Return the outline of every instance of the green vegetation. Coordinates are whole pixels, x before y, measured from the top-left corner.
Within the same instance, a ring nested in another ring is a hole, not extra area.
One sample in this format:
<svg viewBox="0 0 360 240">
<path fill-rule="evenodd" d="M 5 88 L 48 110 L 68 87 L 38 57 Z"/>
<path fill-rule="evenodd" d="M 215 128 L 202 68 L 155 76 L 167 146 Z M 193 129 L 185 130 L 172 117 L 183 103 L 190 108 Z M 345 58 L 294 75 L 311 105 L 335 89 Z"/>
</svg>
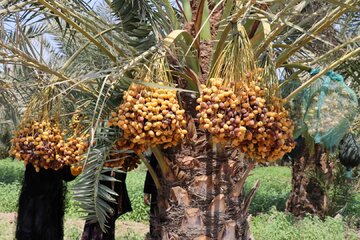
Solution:
<svg viewBox="0 0 360 240">
<path fill-rule="evenodd" d="M 0 212 L 13 212 L 17 211 L 17 202 L 19 194 L 21 188 L 21 184 L 24 168 L 22 162 L 17 161 L 9 159 L 0 160 Z"/>
<path fill-rule="evenodd" d="M 21 185 L 19 182 L 9 183 L 11 184 L 5 184 L 1 182 L 0 183 L 0 212 L 16 212 L 17 210 L 17 204 L 19 193 L 20 193 Z"/>
<path fill-rule="evenodd" d="M 289 196 L 291 189 L 291 169 L 287 167 L 258 167 L 253 170 L 246 183 L 245 188 L 248 191 L 254 184 L 258 179 L 260 182 L 260 187 L 258 190 L 250 207 L 250 214 L 256 214 L 262 212 L 266 212 L 270 210 L 274 205 L 278 211 L 284 211 L 286 202 Z"/>
<path fill-rule="evenodd" d="M 13 160 L 9 158 L 1 160 L 0 161 L 0 182 L 7 184 L 10 183 L 16 182 L 20 182 L 22 181 L 24 168 L 23 162 L 21 162 L 17 160 Z"/>
<path fill-rule="evenodd" d="M 313 240 L 344 239 L 355 240 L 357 239 L 356 233 L 353 229 L 349 229 L 342 218 L 334 218 L 328 217 L 323 221 L 316 217 L 308 216 L 301 220 L 297 220 L 291 215 L 283 212 L 279 212 L 274 209 L 265 214 L 262 214 L 251 219 L 251 230 L 256 240 L 296 240 L 300 239 Z"/>
<path fill-rule="evenodd" d="M 74 185 L 76 181 L 77 180 L 71 181 L 73 182 L 68 183 L 67 187 L 66 202 L 66 210 L 65 208 L 66 213 L 66 217 L 75 218 L 79 218 L 85 216 L 85 215 L 82 210 L 78 205 L 76 201 L 72 198 L 72 194 L 71 190 Z"/>
<path fill-rule="evenodd" d="M 360 193 L 358 193 L 352 197 L 349 201 L 346 208 L 345 207 L 343 215 L 352 215 L 357 214 L 360 218 Z"/>
<path fill-rule="evenodd" d="M 82 233 L 82 229 L 78 227 L 74 226 L 65 225 L 64 238 L 70 240 L 80 239 Z"/>
<path fill-rule="evenodd" d="M 289 168 L 285 167 L 259 167 L 254 170 L 248 180 L 246 186 L 246 192 L 252 187 L 256 180 L 260 180 L 261 184 L 252 204 L 249 212 L 253 215 L 251 219 L 251 229 L 255 239 L 278 240 L 307 239 L 305 240 L 318 239 L 357 239 L 356 233 L 354 229 L 358 228 L 358 224 L 360 217 L 360 194 L 355 195 L 349 202 L 343 212 L 344 217 L 334 218 L 328 217 L 323 221 L 317 218 L 307 217 L 302 220 L 297 220 L 290 215 L 283 212 L 285 204 L 291 189 L 291 172 Z M 8 159 L 4 160 L 0 160 L 0 212 L 16 212 L 18 196 L 20 189 L 24 168 L 21 162 Z M 147 224 L 148 219 L 149 207 L 143 204 L 143 188 L 146 172 L 145 166 L 142 166 L 135 171 L 129 173 L 126 180 L 128 191 L 132 204 L 133 212 L 123 215 L 117 222 L 127 221 L 135 221 Z M 83 223 L 79 218 L 82 216 L 81 211 L 71 196 L 71 190 L 67 195 L 67 200 L 66 219 L 72 221 L 65 223 L 65 239 L 78 239 L 82 231 Z M 128 230 L 117 234 L 117 239 L 127 239 L 132 240 L 143 239 L 143 235 L 132 230 Z M 7 222 L 0 222 L 0 231 L 4 228 L 4 234 L 0 234 L 2 238 L 6 232 L 7 236 L 13 234 L 14 225 L 10 230 L 5 231 Z M 68 191 L 74 184 L 76 180 L 68 184 Z"/>
<path fill-rule="evenodd" d="M 0 160 L 0 212 L 13 212 L 17 211 L 17 203 L 24 171 L 24 168 L 22 162 L 9 159 Z M 148 217 L 149 207 L 143 204 L 143 186 L 145 179 L 146 171 L 144 166 L 141 166 L 138 170 L 128 173 L 126 182 L 129 195 L 132 205 L 133 211 L 122 216 L 121 219 L 125 220 L 142 221 L 147 221 Z M 66 211 L 67 217 L 76 218 L 83 216 L 81 209 L 71 197 L 71 188 L 75 185 L 76 180 L 69 183 L 67 187 L 68 191 L 66 201 L 67 206 Z"/>
<path fill-rule="evenodd" d="M 125 214 L 119 218 L 122 220 L 141 221 L 147 221 L 149 214 L 149 207 L 143 204 L 143 186 L 145 179 L 146 172 L 143 168 L 129 173 L 128 174 L 126 181 L 129 197 L 131 201 L 133 211 Z M 67 201 L 67 205 L 66 212 L 67 216 L 72 218 L 76 218 L 84 216 L 82 210 L 72 198 L 71 189 L 76 184 L 76 180 L 69 183 L 67 189 L 68 187 L 68 192 L 66 197 Z"/>
<path fill-rule="evenodd" d="M 144 236 L 142 236 L 133 231 L 130 231 L 126 232 L 124 236 L 119 236 L 121 237 L 115 239 L 119 240 L 143 240 L 144 238 Z"/>
<path fill-rule="evenodd" d="M 142 169 L 128 173 L 127 180 L 126 179 L 127 187 L 132 206 L 133 211 L 122 216 L 121 217 L 120 219 L 138 221 L 146 221 L 148 220 L 149 212 L 149 207 L 144 204 L 143 201 L 143 189 L 146 173 L 146 171 Z"/>
</svg>

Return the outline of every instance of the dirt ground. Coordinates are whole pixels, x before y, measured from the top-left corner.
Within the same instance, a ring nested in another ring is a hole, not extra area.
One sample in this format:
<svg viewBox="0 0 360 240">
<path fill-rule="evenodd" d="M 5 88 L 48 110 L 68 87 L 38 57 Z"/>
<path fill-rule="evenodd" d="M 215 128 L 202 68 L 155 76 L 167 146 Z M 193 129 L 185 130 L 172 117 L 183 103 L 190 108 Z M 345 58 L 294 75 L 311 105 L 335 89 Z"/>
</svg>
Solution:
<svg viewBox="0 0 360 240">
<path fill-rule="evenodd" d="M 148 231 L 148 226 L 146 223 L 130 221 L 116 221 L 116 239 L 120 239 L 137 240 L 144 239 L 146 234 Z M 0 240 L 13 240 L 15 231 L 16 223 L 16 213 L 0 213 Z M 84 224 L 84 220 L 76 218 L 65 218 L 64 230 L 65 240 L 76 240 L 80 238 Z"/>
</svg>

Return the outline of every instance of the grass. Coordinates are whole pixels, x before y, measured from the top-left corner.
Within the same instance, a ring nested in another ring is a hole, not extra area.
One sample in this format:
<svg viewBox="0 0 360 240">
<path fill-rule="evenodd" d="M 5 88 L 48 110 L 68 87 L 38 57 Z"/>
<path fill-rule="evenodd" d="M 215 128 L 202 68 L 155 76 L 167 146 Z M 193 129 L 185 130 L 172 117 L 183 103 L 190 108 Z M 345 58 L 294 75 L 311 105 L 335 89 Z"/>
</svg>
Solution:
<svg viewBox="0 0 360 240">
<path fill-rule="evenodd" d="M 354 229 L 350 229 L 346 224 L 343 218 L 336 218 L 328 217 L 324 220 L 318 219 L 320 218 L 308 216 L 301 220 L 296 220 L 292 215 L 274 210 L 274 208 L 267 213 L 259 215 L 251 219 L 251 230 L 256 240 L 297 240 L 301 239 L 308 240 L 314 240 L 343 239 L 354 240 L 358 239 L 357 235 Z"/>
<path fill-rule="evenodd" d="M 123 220 L 127 220 L 132 221 L 143 222 L 148 221 L 150 208 L 143 203 L 143 186 L 145 179 L 146 171 L 140 170 L 128 173 L 126 181 L 128 193 L 133 211 L 123 215 L 118 219 Z M 67 217 L 76 218 L 83 216 L 81 213 L 81 208 L 77 204 L 71 197 L 71 189 L 76 182 L 76 180 L 69 183 L 68 186 L 67 202 L 66 215 Z"/>
<path fill-rule="evenodd" d="M 258 179 L 260 182 L 260 187 L 257 192 L 251 205 L 249 210 L 250 214 L 255 214 L 269 211 L 274 205 L 278 211 L 284 211 L 286 202 L 288 198 L 291 191 L 291 172 L 290 168 L 286 167 L 260 167 L 254 169 L 248 179 L 245 186 L 245 190 L 249 190 L 254 184 Z"/>
<path fill-rule="evenodd" d="M 22 162 L 8 158 L 9 159 L 0 160 L 0 182 L 6 184 L 16 182 L 21 182 L 23 178 L 23 176 L 24 166 Z"/>
<path fill-rule="evenodd" d="M 0 212 L 16 212 L 17 210 L 17 202 L 19 195 L 21 187 L 21 184 L 18 182 L 14 182 L 9 184 L 5 184 L 1 182 L 0 183 Z"/>
<path fill-rule="evenodd" d="M 24 171 L 24 167 L 21 162 L 9 159 L 0 160 L 0 212 L 17 212 L 17 203 Z M 132 205 L 133 211 L 122 216 L 119 218 L 123 220 L 142 221 L 148 221 L 149 207 L 143 204 L 143 186 L 146 174 L 146 170 L 144 166 L 141 166 L 138 170 L 129 173 L 126 180 L 128 192 Z M 81 210 L 71 196 L 71 189 L 76 182 L 76 180 L 69 183 L 67 187 L 69 191 L 68 192 L 66 202 L 66 217 L 77 218 L 82 217 Z"/>
<path fill-rule="evenodd" d="M 19 194 L 21 188 L 21 184 L 23 176 L 24 167 L 22 163 L 18 161 L 16 161 L 9 159 L 0 160 L 0 212 L 13 212 L 17 211 L 17 202 Z"/>
<path fill-rule="evenodd" d="M 147 224 L 149 208 L 143 204 L 143 188 L 146 172 L 145 167 L 141 166 L 137 171 L 131 172 L 128 174 L 126 182 L 129 195 L 132 205 L 133 211 L 122 216 L 118 219 L 117 223 L 119 231 L 116 234 L 116 240 L 137 240 L 144 239 L 144 235 L 147 230 Z M 0 213 L 12 213 L 17 211 L 17 203 L 24 171 L 24 167 L 21 162 L 8 159 L 0 160 Z M 76 182 L 76 180 L 71 182 L 67 185 L 68 190 L 66 202 L 65 229 L 64 240 L 73 240 L 80 238 L 83 228 L 83 221 L 79 219 L 82 216 L 81 211 L 77 204 L 72 198 L 71 193 L 71 189 Z M 0 217 L 0 240 L 13 239 L 15 228 L 15 220 L 13 216 L 11 219 L 3 219 Z M 138 231 L 139 227 L 136 229 L 125 229 L 129 226 L 133 226 L 137 224 L 133 221 L 140 222 L 139 225 L 142 230 Z M 124 224 L 119 226 L 120 222 Z"/>
<path fill-rule="evenodd" d="M 116 240 L 143 240 L 147 231 L 147 226 L 148 225 L 144 224 L 139 225 L 138 223 L 129 221 L 119 220 L 116 223 L 116 230 L 115 234 Z M 73 219 L 65 221 L 64 228 L 64 239 L 67 240 L 75 240 L 80 239 L 83 230 L 83 226 L 84 222 L 80 220 L 76 219 Z M 130 229 L 126 226 L 131 226 L 135 229 Z"/>
<path fill-rule="evenodd" d="M 116 231 L 115 235 L 117 240 L 139 240 L 143 239 L 149 227 L 144 223 L 139 223 L 131 221 L 118 220 L 116 224 Z M 15 226 L 16 228 L 15 214 L 11 213 L 0 213 L 0 240 L 14 240 Z M 80 239 L 83 229 L 84 221 L 80 219 L 70 218 L 66 218 L 64 225 L 64 240 L 75 240 Z"/>
<path fill-rule="evenodd" d="M 351 198 L 345 208 L 343 213 L 341 214 L 344 216 L 346 216 L 346 221 L 354 227 L 358 228 L 360 231 L 360 192 L 359 192 Z"/>
<path fill-rule="evenodd" d="M 358 224 L 360 217 L 360 193 L 354 196 L 349 202 L 343 213 L 344 217 L 334 218 L 328 217 L 324 221 L 319 219 L 308 216 L 301 220 L 298 220 L 288 214 L 284 213 L 285 204 L 291 190 L 291 170 L 287 167 L 259 167 L 254 170 L 249 177 L 245 188 L 247 192 L 257 180 L 260 180 L 260 186 L 250 207 L 250 213 L 253 215 L 251 219 L 251 230 L 256 240 L 280 240 L 302 239 L 306 240 L 317 239 L 347 239 L 352 240 L 358 238 L 354 229 L 359 228 Z M 123 215 L 117 222 L 117 240 L 122 239 L 136 240 L 140 239 L 144 239 L 144 235 L 147 230 L 147 225 L 149 208 L 143 204 L 143 186 L 146 173 L 146 167 L 142 166 L 137 170 L 129 173 L 126 180 L 128 191 L 132 204 L 133 212 Z M 20 189 L 24 168 L 21 162 L 8 159 L 6 160 L 0 160 L 0 213 L 9 212 L 16 212 L 18 196 Z M 83 221 L 79 219 L 80 215 L 80 209 L 72 199 L 70 192 L 67 196 L 67 204 L 65 228 L 65 239 L 71 240 L 78 239 L 81 234 L 83 226 Z M 13 236 L 14 226 L 13 221 L 4 221 L 0 220 L 0 239 L 9 239 Z M 67 185 L 69 190 L 74 184 L 76 180 Z M 127 229 L 130 225 L 133 228 Z M 143 230 L 139 233 L 139 228 Z"/>
<path fill-rule="evenodd" d="M 148 221 L 150 208 L 143 203 L 143 188 L 146 174 L 146 170 L 141 169 L 140 170 L 131 172 L 129 173 L 128 174 L 126 181 L 129 197 L 130 198 L 133 211 L 129 213 L 127 213 L 120 217 L 120 219 L 126 220 L 141 221 Z"/>
</svg>

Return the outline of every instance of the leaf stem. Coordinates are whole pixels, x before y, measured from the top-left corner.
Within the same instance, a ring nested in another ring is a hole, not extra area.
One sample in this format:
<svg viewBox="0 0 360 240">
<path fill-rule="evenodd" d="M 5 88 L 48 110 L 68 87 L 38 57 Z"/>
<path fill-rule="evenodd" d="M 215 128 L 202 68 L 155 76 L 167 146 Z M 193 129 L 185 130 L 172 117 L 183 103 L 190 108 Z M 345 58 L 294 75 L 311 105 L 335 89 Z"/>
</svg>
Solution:
<svg viewBox="0 0 360 240">
<path fill-rule="evenodd" d="M 301 93 L 302 89 L 303 90 L 311 84 L 320 77 L 330 70 L 336 67 L 345 61 L 354 56 L 358 56 L 356 55 L 360 53 L 360 48 L 359 48 L 354 51 L 350 52 L 345 55 L 344 55 L 339 59 L 331 64 L 327 67 L 325 68 L 317 74 L 312 77 L 311 78 L 296 89 L 284 99 L 285 103 L 289 101 L 296 96 Z"/>
<path fill-rule="evenodd" d="M 98 41 L 89 33 L 80 26 L 73 21 L 64 14 L 54 7 L 49 3 L 45 0 L 38 0 L 39 4 L 40 3 L 51 11 L 56 15 L 60 17 L 61 18 L 75 29 L 81 33 L 93 43 L 105 54 L 113 61 L 115 62 L 117 61 L 115 56 Z"/>
<path fill-rule="evenodd" d="M 143 154 L 138 154 L 139 158 L 140 158 L 147 168 L 155 184 L 157 190 L 160 190 L 161 188 L 160 182 L 158 177 L 156 173 L 152 167 L 148 162 L 144 156 Z"/>
</svg>

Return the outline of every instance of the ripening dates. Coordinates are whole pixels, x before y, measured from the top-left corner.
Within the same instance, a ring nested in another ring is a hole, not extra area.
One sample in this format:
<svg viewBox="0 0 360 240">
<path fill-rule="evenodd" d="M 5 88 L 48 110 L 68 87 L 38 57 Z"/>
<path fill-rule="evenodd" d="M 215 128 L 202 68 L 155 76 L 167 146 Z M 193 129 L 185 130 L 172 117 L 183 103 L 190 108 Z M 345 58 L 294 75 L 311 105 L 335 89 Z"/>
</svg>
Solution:
<svg viewBox="0 0 360 240">
<path fill-rule="evenodd" d="M 18 159 L 23 160 L 25 164 L 30 163 L 34 165 L 37 172 L 42 168 L 46 169 L 50 168 L 57 170 L 61 168 L 65 165 L 70 165 L 81 161 L 83 153 L 87 150 L 88 146 L 87 140 L 88 136 L 83 134 L 79 136 L 75 135 L 65 138 L 65 132 L 53 121 L 45 120 L 40 122 L 36 121 L 32 121 L 26 124 L 20 130 L 16 132 L 15 136 L 12 140 L 12 147 L 10 150 L 10 154 Z"/>
<path fill-rule="evenodd" d="M 280 158 L 286 153 L 291 151 L 294 146 L 292 138 L 293 128 L 292 122 L 288 117 L 287 111 L 283 108 L 278 100 L 274 99 L 270 105 L 264 97 L 266 91 L 254 83 L 244 85 L 235 93 L 233 89 L 227 86 L 221 78 L 211 78 L 209 87 L 202 85 L 202 93 L 200 97 L 197 101 L 198 105 L 196 109 L 198 112 L 198 118 L 201 128 L 206 130 L 212 135 L 214 143 L 229 143 L 234 147 L 239 147 L 244 153 L 258 161 L 272 161 Z"/>
<path fill-rule="evenodd" d="M 118 112 L 113 112 L 108 124 L 117 126 L 123 130 L 125 139 L 134 144 L 141 145 L 146 149 L 148 147 L 163 144 L 164 148 L 175 146 L 188 132 L 183 128 L 186 126 L 186 122 L 184 118 L 184 110 L 181 110 L 176 96 L 176 91 L 161 89 L 151 88 L 133 84 L 124 95 L 124 103 L 119 106 Z"/>
</svg>

